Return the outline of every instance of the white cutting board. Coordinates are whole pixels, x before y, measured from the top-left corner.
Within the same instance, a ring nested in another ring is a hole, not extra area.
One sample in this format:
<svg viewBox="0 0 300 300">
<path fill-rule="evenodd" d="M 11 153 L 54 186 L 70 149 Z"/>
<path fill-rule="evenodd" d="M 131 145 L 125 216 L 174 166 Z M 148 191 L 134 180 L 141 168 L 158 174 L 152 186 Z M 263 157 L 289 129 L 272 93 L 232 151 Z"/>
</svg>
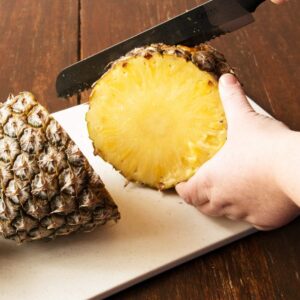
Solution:
<svg viewBox="0 0 300 300">
<path fill-rule="evenodd" d="M 252 233 L 254 229 L 244 223 L 233 222 L 222 218 L 210 218 L 203 215 L 192 207 L 187 205 L 174 193 L 163 193 L 131 184 L 124 188 L 125 179 L 109 165 L 93 155 L 92 145 L 88 137 L 85 122 L 85 115 L 88 105 L 81 105 L 54 114 L 54 116 L 67 131 L 89 160 L 92 165 L 102 178 L 107 188 L 118 205 L 121 213 L 121 220 L 116 224 L 111 223 L 97 229 L 91 233 L 81 233 L 59 238 L 51 242 L 39 241 L 18 246 L 13 242 L 0 239 L 0 299 L 44 299 L 66 300 L 86 299 L 96 296 L 105 297 L 161 272 Z M 256 110 L 262 111 L 255 103 Z"/>
</svg>

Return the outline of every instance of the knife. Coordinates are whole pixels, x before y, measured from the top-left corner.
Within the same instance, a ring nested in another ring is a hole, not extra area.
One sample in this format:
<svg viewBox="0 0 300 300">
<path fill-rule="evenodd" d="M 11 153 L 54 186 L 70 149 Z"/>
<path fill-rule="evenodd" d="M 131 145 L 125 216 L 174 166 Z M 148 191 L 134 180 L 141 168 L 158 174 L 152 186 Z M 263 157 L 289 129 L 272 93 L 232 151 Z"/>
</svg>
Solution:
<svg viewBox="0 0 300 300">
<path fill-rule="evenodd" d="M 66 98 L 87 88 L 90 88 L 93 83 L 101 77 L 109 63 L 115 60 L 134 48 L 154 43 L 179 44 L 190 46 L 205 42 L 223 34 L 234 31 L 254 21 L 252 14 L 256 9 L 265 0 L 211 0 L 186 12 L 115 45 L 87 58 L 80 61 L 62 70 L 59 74 L 56 81 L 56 89 L 58 96 Z"/>
</svg>

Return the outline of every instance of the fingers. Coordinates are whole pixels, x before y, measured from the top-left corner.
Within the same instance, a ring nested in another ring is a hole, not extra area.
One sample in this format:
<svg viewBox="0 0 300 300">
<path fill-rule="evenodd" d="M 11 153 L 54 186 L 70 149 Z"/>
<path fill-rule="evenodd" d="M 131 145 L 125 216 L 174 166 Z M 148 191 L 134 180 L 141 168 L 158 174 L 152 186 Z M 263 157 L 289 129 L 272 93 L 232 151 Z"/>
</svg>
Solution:
<svg viewBox="0 0 300 300">
<path fill-rule="evenodd" d="M 180 197 L 184 199 L 187 203 L 192 205 L 196 207 L 200 212 L 206 215 L 213 217 L 225 217 L 232 220 L 237 220 L 246 221 L 253 224 L 253 220 L 249 219 L 249 215 L 242 209 L 236 205 L 234 205 L 229 201 L 222 199 L 217 199 L 216 197 L 212 197 L 212 187 L 208 180 L 209 177 L 205 174 L 207 172 L 198 172 L 198 173 L 192 177 L 189 181 L 181 183 L 176 186 L 176 190 Z M 253 225 L 260 230 L 266 230 L 266 228 L 261 227 Z"/>
<path fill-rule="evenodd" d="M 216 217 L 220 217 L 225 215 L 224 212 L 225 207 L 229 206 L 227 205 L 223 205 L 217 204 L 211 201 L 207 201 L 207 202 L 201 205 L 202 206 L 197 206 L 197 209 L 202 213 L 209 216 Z"/>
<path fill-rule="evenodd" d="M 207 165 L 199 169 L 197 173 L 189 180 L 187 182 L 181 183 L 176 186 L 176 190 L 180 197 L 184 199 L 187 203 L 192 205 L 196 207 L 199 211 L 207 215 L 212 216 L 220 216 L 224 215 L 224 209 L 230 204 L 223 201 L 214 200 L 213 191 L 213 181 L 209 173 L 209 169 Z"/>
<path fill-rule="evenodd" d="M 175 189 L 179 196 L 187 202 L 188 204 L 192 204 L 192 198 L 194 197 L 193 195 L 195 192 L 196 187 L 194 186 L 195 184 L 195 182 L 191 183 L 193 176 L 191 179 L 186 182 L 182 182 L 176 185 Z"/>
<path fill-rule="evenodd" d="M 249 216 L 248 215 L 242 208 L 237 206 L 238 205 L 229 205 L 224 209 L 224 213 L 223 215 L 227 218 L 231 220 L 247 220 L 245 219 Z"/>
<path fill-rule="evenodd" d="M 244 92 L 240 84 L 235 76 L 231 74 L 224 74 L 219 81 L 219 90 L 222 102 L 224 109 L 228 122 L 228 126 L 236 126 L 232 123 L 237 123 L 241 118 L 241 116 L 249 112 L 254 112 L 248 101 Z"/>
<path fill-rule="evenodd" d="M 209 201 L 208 192 L 205 182 L 205 171 L 199 170 L 197 173 L 186 182 L 179 183 L 175 188 L 180 197 L 186 201 L 187 203 L 192 205 L 198 207 Z"/>
</svg>

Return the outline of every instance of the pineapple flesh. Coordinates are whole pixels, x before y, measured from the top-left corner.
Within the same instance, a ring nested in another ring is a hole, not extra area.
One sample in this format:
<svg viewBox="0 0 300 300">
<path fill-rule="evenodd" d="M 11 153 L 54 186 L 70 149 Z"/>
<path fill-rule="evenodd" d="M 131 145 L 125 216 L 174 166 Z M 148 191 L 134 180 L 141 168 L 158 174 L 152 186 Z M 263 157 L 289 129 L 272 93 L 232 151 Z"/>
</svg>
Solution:
<svg viewBox="0 0 300 300">
<path fill-rule="evenodd" d="M 138 182 L 161 190 L 170 188 L 191 177 L 202 164 L 213 156 L 222 146 L 226 139 L 226 119 L 219 95 L 218 88 L 218 78 L 224 73 L 233 72 L 222 55 L 209 45 L 203 44 L 193 48 L 182 46 L 169 46 L 162 44 L 154 44 L 150 46 L 135 49 L 111 64 L 107 72 L 95 83 L 90 98 L 90 107 L 86 117 L 89 134 L 94 144 L 95 153 L 111 164 L 118 170 L 130 181 Z"/>
<path fill-rule="evenodd" d="M 19 243 L 44 238 L 53 238 L 60 235 L 66 235 L 77 230 L 90 231 L 97 225 L 103 224 L 110 220 L 118 220 L 120 216 L 116 205 L 111 198 L 99 176 L 93 170 L 79 149 L 64 130 L 35 99 L 31 93 L 23 92 L 16 96 L 10 96 L 5 103 L 0 104 L 0 232 L 5 238 L 14 240 Z"/>
</svg>

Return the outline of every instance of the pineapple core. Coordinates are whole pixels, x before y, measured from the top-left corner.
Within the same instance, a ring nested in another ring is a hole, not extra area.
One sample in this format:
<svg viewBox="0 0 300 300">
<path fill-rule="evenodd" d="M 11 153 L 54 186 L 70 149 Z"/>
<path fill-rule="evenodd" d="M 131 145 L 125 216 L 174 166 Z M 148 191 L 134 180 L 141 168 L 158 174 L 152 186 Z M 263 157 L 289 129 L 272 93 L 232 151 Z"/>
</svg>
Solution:
<svg viewBox="0 0 300 300">
<path fill-rule="evenodd" d="M 219 96 L 218 89 L 218 82 L 213 74 L 199 69 L 194 63 L 176 55 L 155 53 L 150 56 L 130 56 L 119 60 L 109 69 L 95 85 L 90 98 L 90 108 L 86 116 L 89 134 L 94 144 L 95 152 L 121 172 L 128 180 L 142 183 L 161 190 L 173 187 L 178 183 L 189 179 L 203 163 L 213 156 L 221 147 L 226 139 L 226 120 Z"/>
</svg>

